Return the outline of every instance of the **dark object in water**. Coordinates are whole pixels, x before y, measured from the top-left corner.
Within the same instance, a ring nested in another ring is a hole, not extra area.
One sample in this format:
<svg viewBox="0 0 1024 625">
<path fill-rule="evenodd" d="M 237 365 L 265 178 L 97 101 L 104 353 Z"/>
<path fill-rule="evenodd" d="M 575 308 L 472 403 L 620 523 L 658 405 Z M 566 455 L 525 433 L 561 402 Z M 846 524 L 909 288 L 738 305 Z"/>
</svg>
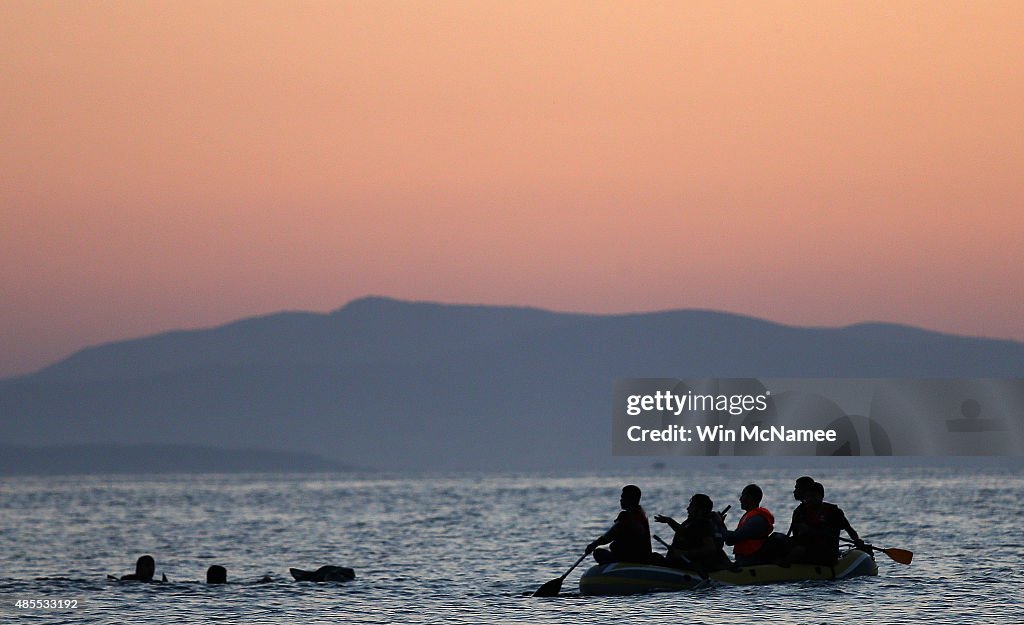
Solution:
<svg viewBox="0 0 1024 625">
<path fill-rule="evenodd" d="M 206 584 L 227 584 L 227 579 L 225 567 L 218 565 L 213 565 L 208 568 L 206 575 Z"/>
<path fill-rule="evenodd" d="M 119 581 L 130 581 L 153 582 L 153 577 L 155 573 L 155 561 L 153 557 L 149 555 L 144 555 L 139 557 L 136 563 L 136 569 L 134 574 L 125 575 L 121 577 Z"/>
<path fill-rule="evenodd" d="M 290 573 L 296 581 L 331 582 L 347 582 L 355 579 L 355 573 L 353 569 L 345 567 L 333 566 L 321 566 L 317 571 L 310 571 L 294 568 L 289 569 Z"/>
</svg>

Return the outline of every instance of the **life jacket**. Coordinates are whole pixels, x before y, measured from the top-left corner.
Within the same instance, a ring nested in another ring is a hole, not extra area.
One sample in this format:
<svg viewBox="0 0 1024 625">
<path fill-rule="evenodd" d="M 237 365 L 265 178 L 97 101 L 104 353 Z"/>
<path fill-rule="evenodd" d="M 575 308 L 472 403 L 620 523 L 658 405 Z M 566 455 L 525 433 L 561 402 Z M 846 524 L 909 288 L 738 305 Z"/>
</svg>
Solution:
<svg viewBox="0 0 1024 625">
<path fill-rule="evenodd" d="M 741 518 L 736 529 L 738 530 L 743 527 L 745 523 L 756 516 L 762 517 L 768 524 L 768 528 L 761 537 L 742 540 L 734 544 L 734 555 L 741 557 L 747 557 L 752 555 L 759 551 L 774 528 L 774 518 L 770 511 L 762 507 L 758 507 L 745 513 Z"/>
<path fill-rule="evenodd" d="M 797 521 L 806 525 L 804 531 L 796 533 L 794 538 L 808 548 L 813 553 L 821 554 L 821 558 L 831 558 L 833 562 L 839 553 L 839 543 L 840 531 L 846 523 L 844 514 L 840 508 L 834 504 L 827 502 L 801 504 L 803 509 L 798 517 Z"/>
<path fill-rule="evenodd" d="M 805 523 L 813 530 L 823 529 L 836 530 L 837 534 L 842 525 L 841 519 L 845 516 L 839 508 L 834 504 L 826 502 L 819 502 L 815 504 L 805 504 L 801 520 Z"/>
<path fill-rule="evenodd" d="M 650 552 L 651 550 L 651 536 L 647 514 L 641 506 L 637 506 L 634 510 L 630 511 L 630 515 L 636 532 L 636 536 L 641 549 Z"/>
<path fill-rule="evenodd" d="M 649 524 L 646 513 L 642 507 L 638 506 L 636 508 L 622 512 L 620 518 L 622 522 L 610 547 L 611 552 L 628 559 L 642 559 L 652 552 Z"/>
</svg>

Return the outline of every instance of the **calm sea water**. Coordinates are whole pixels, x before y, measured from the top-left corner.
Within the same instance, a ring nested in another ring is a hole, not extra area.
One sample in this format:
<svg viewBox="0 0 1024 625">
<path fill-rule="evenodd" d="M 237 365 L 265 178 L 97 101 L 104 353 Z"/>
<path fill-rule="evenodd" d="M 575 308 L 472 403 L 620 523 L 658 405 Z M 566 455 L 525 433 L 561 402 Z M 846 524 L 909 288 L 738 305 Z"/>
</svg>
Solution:
<svg viewBox="0 0 1024 625">
<path fill-rule="evenodd" d="M 1016 469 L 816 469 L 812 474 L 827 485 L 828 499 L 841 505 L 861 534 L 877 545 L 910 549 L 916 553 L 912 566 L 900 566 L 879 553 L 879 577 L 755 587 L 717 587 L 688 592 L 605 598 L 579 597 L 577 582 L 586 562 L 565 581 L 562 598 L 536 599 L 528 594 L 565 571 L 587 542 L 604 530 L 617 513 L 618 490 L 629 481 L 641 485 L 648 514 L 665 513 L 682 518 L 686 499 L 695 491 L 709 492 L 719 508 L 732 502 L 745 482 L 756 481 L 765 489 L 767 506 L 787 520 L 793 506 L 789 471 L 728 469 L 677 474 L 668 471 L 625 475 L 299 476 L 238 475 L 4 478 L 0 484 L 0 622 L 79 623 L 549 623 L 744 623 L 756 618 L 771 623 L 1021 623 L 1024 613 L 1020 503 L 1024 490 L 1024 474 Z M 290 582 L 288 567 L 314 569 L 325 563 L 354 567 L 359 578 L 347 585 Z M 150 552 L 172 583 L 151 585 L 107 582 L 105 575 L 131 573 L 136 556 Z M 68 610 L 23 610 L 13 607 L 17 599 L 75 599 L 79 608 Z M 212 563 L 226 566 L 232 585 L 211 587 L 198 582 Z M 265 574 L 276 580 L 268 584 L 252 583 Z M 670 531 L 651 523 L 667 539 Z"/>
</svg>

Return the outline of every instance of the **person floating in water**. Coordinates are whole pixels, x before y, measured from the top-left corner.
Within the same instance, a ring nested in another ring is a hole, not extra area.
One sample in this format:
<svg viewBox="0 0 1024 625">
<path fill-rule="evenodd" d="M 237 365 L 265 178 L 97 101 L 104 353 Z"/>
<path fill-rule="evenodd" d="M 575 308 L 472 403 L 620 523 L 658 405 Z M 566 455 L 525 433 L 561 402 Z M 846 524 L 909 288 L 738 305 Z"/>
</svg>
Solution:
<svg viewBox="0 0 1024 625">
<path fill-rule="evenodd" d="M 736 566 L 747 566 L 766 563 L 774 558 L 773 550 L 768 547 L 768 541 L 774 529 L 774 517 L 769 510 L 760 506 L 763 495 L 762 489 L 755 484 L 748 484 L 742 491 L 739 498 L 741 508 L 745 511 L 734 530 L 724 532 L 724 544 L 732 545 Z"/>
<path fill-rule="evenodd" d="M 819 482 L 814 482 L 805 490 L 803 501 L 794 512 L 792 548 L 787 557 L 789 563 L 834 564 L 839 557 L 839 540 L 841 531 L 846 531 L 858 549 L 866 550 L 867 548 L 850 524 L 841 508 L 833 504 L 824 501 L 824 488 Z"/>
<path fill-rule="evenodd" d="M 206 584 L 227 584 L 227 579 L 226 568 L 219 565 L 213 565 L 208 568 L 206 575 Z"/>
<path fill-rule="evenodd" d="M 345 567 L 327 565 L 321 567 L 315 571 L 308 571 L 296 568 L 289 568 L 291 574 L 296 581 L 329 582 L 346 582 L 354 580 L 356 576 L 353 569 Z"/>
<path fill-rule="evenodd" d="M 614 562 L 649 562 L 652 553 L 650 529 L 646 513 L 640 504 L 642 494 L 639 487 L 629 484 L 622 489 L 619 502 L 622 509 L 611 528 L 586 546 L 585 553 L 592 554 L 597 562 L 603 564 Z M 610 543 L 608 550 L 597 547 Z"/>
<path fill-rule="evenodd" d="M 697 493 L 690 498 L 687 508 L 687 518 L 681 524 L 669 516 L 656 515 L 654 521 L 667 524 L 675 533 L 664 562 L 669 566 L 694 569 L 702 573 L 718 570 L 732 565 L 723 550 L 724 541 L 721 516 L 713 511 L 713 502 L 707 494 Z"/>
<path fill-rule="evenodd" d="M 117 578 L 108 574 L 108 579 L 112 579 L 118 581 L 135 581 L 151 583 L 158 581 L 153 579 L 155 574 L 155 561 L 153 557 L 149 555 L 143 555 L 137 559 L 135 573 L 122 576 Z M 161 581 L 167 582 L 165 574 Z"/>
</svg>

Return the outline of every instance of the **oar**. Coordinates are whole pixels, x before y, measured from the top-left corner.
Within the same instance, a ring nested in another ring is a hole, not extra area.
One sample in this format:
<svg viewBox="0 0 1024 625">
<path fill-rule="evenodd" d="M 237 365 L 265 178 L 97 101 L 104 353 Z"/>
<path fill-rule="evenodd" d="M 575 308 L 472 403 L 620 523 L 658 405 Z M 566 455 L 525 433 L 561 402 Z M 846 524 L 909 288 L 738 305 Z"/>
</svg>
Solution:
<svg viewBox="0 0 1024 625">
<path fill-rule="evenodd" d="M 912 551 L 896 548 L 881 548 L 866 544 L 867 547 L 873 550 L 882 552 L 895 562 L 906 565 L 910 565 L 914 555 Z M 841 541 L 851 544 L 856 544 L 853 540 L 841 537 L 840 538 Z"/>
<path fill-rule="evenodd" d="M 697 565 L 691 560 L 687 558 L 680 553 L 676 556 L 686 564 L 692 567 L 695 572 L 704 580 L 708 580 L 708 576 L 703 568 Z M 657 535 L 651 536 L 665 547 L 671 552 L 672 547 Z"/>
<path fill-rule="evenodd" d="M 584 553 L 561 577 L 549 581 L 542 585 L 533 595 L 535 597 L 553 597 L 559 595 L 562 584 L 568 575 L 587 557 L 588 553 Z"/>
<path fill-rule="evenodd" d="M 653 538 L 659 542 L 663 546 L 670 550 L 672 549 L 671 545 L 669 544 L 657 535 L 653 535 Z M 678 557 L 680 559 L 684 562 L 688 564 L 694 564 L 690 560 L 681 554 L 679 554 Z"/>
</svg>

